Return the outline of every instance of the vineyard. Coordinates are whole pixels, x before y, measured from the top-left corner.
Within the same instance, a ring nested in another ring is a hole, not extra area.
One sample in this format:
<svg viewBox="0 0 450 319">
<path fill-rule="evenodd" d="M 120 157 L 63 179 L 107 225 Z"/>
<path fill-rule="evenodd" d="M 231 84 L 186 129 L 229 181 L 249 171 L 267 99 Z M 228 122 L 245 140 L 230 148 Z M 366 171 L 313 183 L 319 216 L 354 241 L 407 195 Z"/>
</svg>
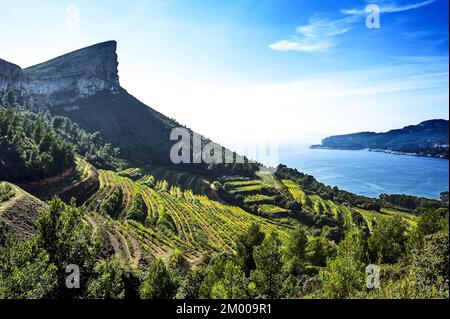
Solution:
<svg viewBox="0 0 450 319">
<path fill-rule="evenodd" d="M 43 202 L 16 186 L 2 181 L 0 184 L 0 190 L 4 190 L 7 189 L 9 194 L 4 200 L 0 201 L 0 223 L 3 223 L 7 232 L 10 232 L 20 237 L 28 237 L 35 232 L 35 222 L 41 210 L 46 206 Z"/>
<path fill-rule="evenodd" d="M 241 234 L 253 223 L 258 223 L 265 232 L 277 231 L 282 239 L 286 239 L 286 229 L 273 221 L 253 215 L 237 207 L 227 205 L 203 195 L 197 195 L 191 190 L 183 190 L 177 186 L 172 186 L 165 180 L 150 179 L 149 176 L 135 176 L 135 181 L 121 173 L 116 173 L 111 171 L 99 170 L 98 174 L 100 183 L 99 191 L 86 201 L 85 206 L 92 213 L 89 218 L 90 223 L 109 241 L 115 252 L 124 257 L 134 260 L 135 266 L 144 255 L 151 260 L 157 258 L 167 258 L 176 248 L 180 251 L 191 261 L 195 261 L 206 253 L 221 253 L 234 251 L 234 244 L 237 238 Z M 114 208 L 108 211 L 113 213 L 108 216 L 106 206 Z M 111 205 L 107 204 L 113 198 L 117 198 Z"/>
<path fill-rule="evenodd" d="M 244 204 L 248 206 L 252 206 L 254 211 L 262 215 L 278 215 L 283 216 L 291 212 L 288 208 L 277 206 L 277 197 L 284 195 L 285 187 L 273 174 L 264 172 L 256 174 L 259 179 L 238 179 L 234 178 L 230 179 L 225 179 L 223 187 L 229 194 L 235 197 L 241 196 Z"/>
<path fill-rule="evenodd" d="M 379 219 L 399 216 L 410 225 L 416 225 L 416 218 L 414 215 L 390 209 L 382 208 L 380 212 L 373 211 L 349 206 L 351 205 L 337 204 L 330 200 L 325 200 L 317 195 L 307 195 L 305 191 L 297 184 L 291 180 L 282 180 L 282 182 L 288 189 L 293 199 L 301 203 L 304 210 L 317 214 L 327 214 L 332 216 L 336 220 L 340 220 L 348 229 L 357 225 L 355 219 L 358 216 L 362 217 L 369 230 L 372 230 L 373 226 Z"/>
</svg>

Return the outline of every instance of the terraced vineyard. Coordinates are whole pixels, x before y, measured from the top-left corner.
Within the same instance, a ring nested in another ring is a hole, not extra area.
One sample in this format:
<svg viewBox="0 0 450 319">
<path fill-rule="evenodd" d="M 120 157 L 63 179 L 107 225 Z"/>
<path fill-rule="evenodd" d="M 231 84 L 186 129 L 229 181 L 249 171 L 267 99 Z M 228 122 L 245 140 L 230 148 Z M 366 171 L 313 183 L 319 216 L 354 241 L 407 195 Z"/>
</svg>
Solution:
<svg viewBox="0 0 450 319">
<path fill-rule="evenodd" d="M 299 185 L 294 182 L 290 180 L 282 180 L 282 183 L 286 186 L 292 197 L 303 205 L 307 205 L 308 199 L 308 197 L 305 192 L 301 189 Z"/>
<path fill-rule="evenodd" d="M 162 181 L 166 181 L 168 185 L 173 186 L 177 186 L 185 190 L 192 190 L 196 194 L 204 194 L 211 198 L 218 199 L 214 191 L 212 191 L 210 182 L 205 178 L 201 176 L 177 170 L 159 166 L 150 166 L 146 169 L 145 174 L 153 176 L 157 180 Z"/>
<path fill-rule="evenodd" d="M 34 233 L 35 229 L 35 222 L 41 210 L 45 208 L 46 204 L 17 186 L 5 182 L 1 182 L 0 186 L 4 186 L 9 185 L 12 196 L 8 196 L 6 200 L 0 201 L 0 222 L 4 222 L 7 232 L 11 232 L 21 237 L 27 237 Z"/>
<path fill-rule="evenodd" d="M 85 205 L 88 210 L 94 212 L 90 218 L 90 222 L 96 228 L 104 229 L 104 237 L 109 238 L 114 250 L 125 257 L 133 259 L 137 258 L 129 247 L 133 247 L 132 251 L 140 251 L 139 258 L 145 255 L 151 259 L 169 256 L 176 247 L 192 261 L 198 259 L 203 253 L 210 252 L 220 253 L 234 250 L 234 244 L 238 236 L 242 233 L 254 222 L 258 223 L 265 232 L 277 231 L 283 240 L 287 238 L 286 229 L 273 221 L 252 215 L 240 208 L 223 204 L 204 195 L 195 195 L 193 191 L 184 191 L 180 188 L 175 186 L 169 187 L 167 182 L 158 180 L 153 188 L 148 186 L 146 177 L 135 181 L 120 174 L 109 171 L 99 170 L 100 187 L 97 193 L 87 200 Z M 100 214 L 102 205 L 119 188 L 122 194 L 120 206 L 120 214 L 115 218 Z M 129 213 L 136 204 L 138 197 L 142 198 L 145 205 L 144 212 L 145 217 L 141 222 L 131 219 Z M 135 259 L 134 264 L 139 264 Z"/>
<path fill-rule="evenodd" d="M 17 184 L 22 188 L 40 198 L 44 200 L 48 200 L 55 196 L 58 196 L 67 202 L 70 201 L 71 197 L 75 197 L 79 204 L 83 202 L 98 189 L 98 181 L 97 170 L 90 164 L 81 158 L 77 157 L 75 161 L 76 166 L 57 176 L 36 182 L 24 184 Z"/>
<path fill-rule="evenodd" d="M 380 212 L 373 211 L 336 203 L 330 200 L 325 200 L 317 195 L 307 195 L 305 191 L 302 190 L 300 186 L 291 180 L 282 180 L 282 182 L 287 188 L 293 199 L 299 202 L 303 205 L 303 209 L 318 214 L 329 214 L 336 220 L 340 220 L 347 228 L 351 228 L 355 226 L 354 215 L 361 215 L 370 231 L 372 229 L 374 222 L 382 218 L 388 218 L 396 216 L 402 217 L 409 225 L 416 225 L 416 217 L 413 215 L 393 210 L 382 208 Z"/>
<path fill-rule="evenodd" d="M 258 214 L 268 215 L 285 214 L 290 213 L 290 210 L 276 205 L 276 196 L 282 194 L 286 187 L 272 174 L 265 172 L 256 174 L 262 179 L 229 179 L 224 181 L 224 187 L 232 196 L 243 196 L 243 202 L 248 205 L 254 205 Z"/>
</svg>

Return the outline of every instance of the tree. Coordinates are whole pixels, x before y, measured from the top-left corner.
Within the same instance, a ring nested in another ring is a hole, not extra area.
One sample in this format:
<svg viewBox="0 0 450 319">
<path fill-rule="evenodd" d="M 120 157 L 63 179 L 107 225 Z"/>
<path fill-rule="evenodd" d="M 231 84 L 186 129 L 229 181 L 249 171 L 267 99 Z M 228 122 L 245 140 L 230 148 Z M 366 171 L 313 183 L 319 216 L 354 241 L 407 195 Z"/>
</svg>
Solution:
<svg viewBox="0 0 450 319">
<path fill-rule="evenodd" d="M 368 298 L 407 299 L 435 299 L 439 298 L 448 299 L 449 295 L 449 288 L 448 284 L 449 276 L 449 261 L 448 257 L 449 251 L 449 240 L 448 229 L 434 234 L 426 236 L 422 242 L 415 249 L 412 255 L 412 262 L 409 268 L 405 269 L 401 266 L 401 272 L 390 278 L 384 279 L 381 288 L 365 292 L 357 296 L 363 298 Z M 382 270 L 387 268 L 383 266 Z"/>
<path fill-rule="evenodd" d="M 322 269 L 319 274 L 322 284 L 323 291 L 326 297 L 335 299 L 336 298 L 346 298 L 354 295 L 364 288 L 365 276 L 364 249 L 363 237 L 360 231 L 354 231 L 347 233 L 345 239 L 338 244 L 337 251 L 337 255 L 335 259 L 330 259 L 327 263 L 326 268 Z"/>
<path fill-rule="evenodd" d="M 254 257 L 256 268 L 255 270 L 251 272 L 251 280 L 255 285 L 257 293 L 261 296 L 264 296 L 270 298 L 277 298 L 279 295 L 280 287 L 283 281 L 282 268 L 283 267 L 281 249 L 281 243 L 276 232 L 274 232 L 264 239 L 262 244 L 254 249 Z"/>
<path fill-rule="evenodd" d="M 24 298 L 31 299 L 48 298 L 57 285 L 57 267 L 49 262 L 49 256 L 46 251 L 39 247 L 36 240 L 20 241 L 14 237 L 8 236 L 4 247 L 0 251 L 0 299 L 20 299 Z"/>
<path fill-rule="evenodd" d="M 254 248 L 262 243 L 264 239 L 265 235 L 260 229 L 259 224 L 253 223 L 248 230 L 239 237 L 236 242 L 237 255 L 242 267 L 247 277 L 251 271 L 255 269 L 255 263 L 253 255 Z"/>
<path fill-rule="evenodd" d="M 207 299 L 211 298 L 213 286 L 222 279 L 227 259 L 225 256 L 220 256 L 210 261 L 209 265 L 206 268 L 206 273 L 199 288 L 199 298 L 203 299 Z"/>
<path fill-rule="evenodd" d="M 299 275 L 303 271 L 306 258 L 306 248 L 308 244 L 308 239 L 306 231 L 303 226 L 299 225 L 291 232 L 290 236 L 286 251 L 286 261 L 289 272 L 295 275 Z"/>
<path fill-rule="evenodd" d="M 326 266 L 327 258 L 334 257 L 335 251 L 334 246 L 323 236 L 319 236 L 311 239 L 308 243 L 306 250 L 306 254 L 309 261 L 313 266 L 317 266 L 322 267 Z"/>
<path fill-rule="evenodd" d="M 448 298 L 449 292 L 449 234 L 448 229 L 431 235 L 426 236 L 423 244 L 415 251 L 412 262 L 413 272 L 416 277 L 416 281 L 419 286 L 426 287 L 435 287 L 439 296 Z"/>
<path fill-rule="evenodd" d="M 143 283 L 140 289 L 140 294 L 141 298 L 146 299 L 171 299 L 174 297 L 178 287 L 178 282 L 176 277 L 174 273 L 169 270 L 165 263 L 161 260 L 155 261 L 150 268 L 146 278 Z"/>
<path fill-rule="evenodd" d="M 97 263 L 94 270 L 93 278 L 89 284 L 88 289 L 88 297 L 96 299 L 123 299 L 125 295 L 125 292 L 123 279 L 124 273 L 116 259 L 110 259 L 108 260 L 102 260 Z"/>
<path fill-rule="evenodd" d="M 391 263 L 396 263 L 405 252 L 407 237 L 406 230 L 407 232 L 407 226 L 401 217 L 397 216 L 393 218 L 381 219 L 376 225 L 371 236 L 368 241 L 369 249 L 373 261 L 381 260 L 382 262 Z"/>
<path fill-rule="evenodd" d="M 80 269 L 80 278 L 81 286 L 86 290 L 88 279 L 92 274 L 100 246 L 98 238 L 93 233 L 92 228 L 88 222 L 84 219 L 84 211 L 74 206 L 74 200 L 70 206 L 65 204 L 59 199 L 54 197 L 50 202 L 47 210 L 43 212 L 37 223 L 38 234 L 37 235 L 38 244 L 48 253 L 49 261 L 57 267 L 58 271 L 58 288 L 55 292 L 55 296 L 62 298 L 73 297 L 84 294 L 84 289 L 75 289 L 69 290 L 65 285 L 65 280 L 67 275 L 65 271 L 68 264 L 76 264 Z"/>
<path fill-rule="evenodd" d="M 240 266 L 233 259 L 228 259 L 226 262 L 223 273 L 222 278 L 216 282 L 213 286 L 211 290 L 211 299 L 243 299 L 247 297 L 246 288 L 246 280 L 245 275 Z"/>
<path fill-rule="evenodd" d="M 417 223 L 417 230 L 420 236 L 425 236 L 433 234 L 441 230 L 445 229 L 445 216 L 441 216 L 447 211 L 439 209 L 438 210 L 434 209 L 429 209 L 421 214 Z"/>
</svg>

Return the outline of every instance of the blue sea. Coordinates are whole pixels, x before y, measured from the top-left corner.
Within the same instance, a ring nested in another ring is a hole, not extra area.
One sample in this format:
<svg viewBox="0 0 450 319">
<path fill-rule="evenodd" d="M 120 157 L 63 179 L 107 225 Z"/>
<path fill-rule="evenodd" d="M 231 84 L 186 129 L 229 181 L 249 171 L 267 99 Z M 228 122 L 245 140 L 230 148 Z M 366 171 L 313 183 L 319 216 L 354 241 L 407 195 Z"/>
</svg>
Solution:
<svg viewBox="0 0 450 319">
<path fill-rule="evenodd" d="M 312 175 L 319 181 L 332 186 L 358 194 L 373 197 L 383 193 L 392 194 L 405 194 L 438 199 L 441 192 L 449 190 L 449 161 L 445 159 L 390 154 L 381 152 L 332 150 L 310 149 L 306 147 L 296 147 L 295 150 L 279 150 L 279 162 L 305 173 Z"/>
</svg>

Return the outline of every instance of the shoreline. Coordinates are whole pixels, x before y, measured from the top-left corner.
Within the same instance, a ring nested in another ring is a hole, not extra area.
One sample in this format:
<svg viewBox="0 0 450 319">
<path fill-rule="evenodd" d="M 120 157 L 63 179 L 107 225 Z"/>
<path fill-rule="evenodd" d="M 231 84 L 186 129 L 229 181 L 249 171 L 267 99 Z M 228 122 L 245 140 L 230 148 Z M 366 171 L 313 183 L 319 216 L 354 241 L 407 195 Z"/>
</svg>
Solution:
<svg viewBox="0 0 450 319">
<path fill-rule="evenodd" d="M 315 149 L 332 150 L 336 150 L 357 151 L 379 152 L 396 155 L 413 156 L 417 157 L 434 158 L 438 159 L 449 160 L 449 157 L 439 156 L 434 156 L 430 154 L 418 153 L 413 153 L 397 151 L 392 150 L 378 149 L 364 148 L 366 149 L 343 149 L 339 148 L 331 147 L 316 145 L 312 145 L 308 148 L 311 149 Z"/>
</svg>

